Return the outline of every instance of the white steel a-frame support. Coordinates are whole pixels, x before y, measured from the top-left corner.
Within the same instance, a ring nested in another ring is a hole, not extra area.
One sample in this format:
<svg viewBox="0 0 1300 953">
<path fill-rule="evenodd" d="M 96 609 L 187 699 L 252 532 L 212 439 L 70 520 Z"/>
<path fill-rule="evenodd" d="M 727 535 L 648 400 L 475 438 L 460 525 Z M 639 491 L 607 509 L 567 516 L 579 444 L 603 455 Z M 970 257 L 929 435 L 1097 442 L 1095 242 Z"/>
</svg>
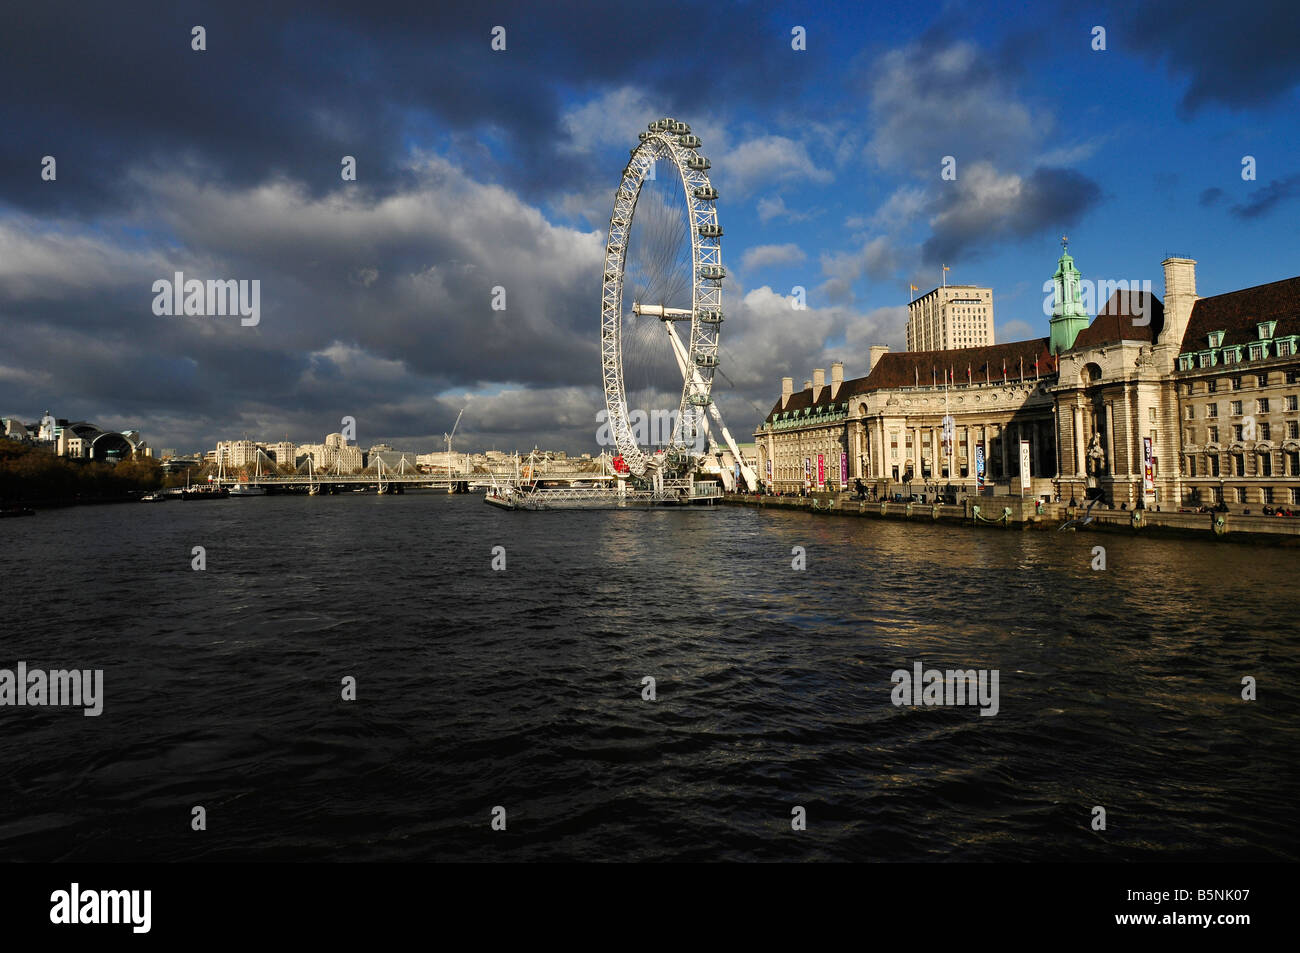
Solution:
<svg viewBox="0 0 1300 953">
<path fill-rule="evenodd" d="M 704 384 L 697 371 L 689 360 L 687 352 L 673 325 L 674 320 L 691 318 L 690 310 L 635 304 L 633 308 L 635 313 L 659 317 L 668 332 L 670 343 L 684 380 L 691 383 Z M 723 439 L 736 461 L 740 466 L 741 477 L 748 489 L 756 492 L 759 488 L 759 482 L 756 474 L 745 462 L 735 441 L 723 420 L 715 402 L 711 400 L 708 406 L 709 414 L 717 424 Z M 735 488 L 734 473 L 727 471 L 722 474 L 724 484 L 730 491 Z M 708 417 L 702 415 L 700 419 L 706 434 L 710 432 Z"/>
</svg>

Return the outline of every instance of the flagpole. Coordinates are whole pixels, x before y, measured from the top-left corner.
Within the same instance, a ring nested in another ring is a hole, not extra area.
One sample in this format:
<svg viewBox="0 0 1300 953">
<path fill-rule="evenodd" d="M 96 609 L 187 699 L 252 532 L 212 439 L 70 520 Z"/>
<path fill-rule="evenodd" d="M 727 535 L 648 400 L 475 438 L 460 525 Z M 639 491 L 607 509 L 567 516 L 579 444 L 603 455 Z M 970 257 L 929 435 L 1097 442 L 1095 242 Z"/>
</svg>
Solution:
<svg viewBox="0 0 1300 953">
<path fill-rule="evenodd" d="M 953 424 L 951 435 L 946 434 L 948 447 L 948 484 L 951 485 L 954 476 L 953 465 L 953 443 L 955 440 L 955 424 Z M 948 380 L 946 377 L 945 384 L 945 422 L 950 421 L 949 404 L 949 391 Z"/>
</svg>

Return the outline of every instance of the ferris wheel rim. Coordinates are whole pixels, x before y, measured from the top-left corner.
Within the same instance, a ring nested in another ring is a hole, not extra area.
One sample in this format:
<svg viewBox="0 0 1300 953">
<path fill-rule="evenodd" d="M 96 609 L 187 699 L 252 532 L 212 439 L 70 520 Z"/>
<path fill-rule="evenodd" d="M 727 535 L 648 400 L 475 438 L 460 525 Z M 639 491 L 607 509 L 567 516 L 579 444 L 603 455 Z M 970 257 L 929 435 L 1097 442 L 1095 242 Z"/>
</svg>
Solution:
<svg viewBox="0 0 1300 953">
<path fill-rule="evenodd" d="M 629 472 L 638 477 L 659 466 L 659 459 L 638 445 L 629 422 L 622 349 L 623 295 L 628 239 L 635 216 L 636 205 L 649 172 L 660 158 L 670 160 L 681 180 L 686 207 L 686 224 L 691 242 L 691 333 L 685 353 L 689 361 L 677 410 L 678 422 L 667 449 L 687 451 L 684 441 L 678 446 L 677 437 L 700 433 L 712 400 L 711 392 L 719 345 L 723 280 L 726 274 L 721 262 L 720 228 L 716 205 L 717 194 L 707 174 L 708 160 L 699 153 L 700 143 L 686 124 L 665 117 L 650 124 L 631 154 L 616 191 L 606 245 L 602 295 L 601 353 L 608 426 L 615 446 Z M 714 320 L 702 321 L 701 315 L 709 315 Z M 703 457 L 697 450 L 692 457 Z"/>
</svg>

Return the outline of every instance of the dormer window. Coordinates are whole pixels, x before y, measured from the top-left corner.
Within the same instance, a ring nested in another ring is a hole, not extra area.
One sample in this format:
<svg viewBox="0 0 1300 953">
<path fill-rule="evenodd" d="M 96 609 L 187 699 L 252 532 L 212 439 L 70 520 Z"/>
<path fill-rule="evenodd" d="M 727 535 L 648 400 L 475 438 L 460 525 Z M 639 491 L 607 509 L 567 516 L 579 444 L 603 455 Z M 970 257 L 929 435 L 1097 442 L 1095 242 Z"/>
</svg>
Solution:
<svg viewBox="0 0 1300 953">
<path fill-rule="evenodd" d="M 1225 332 L 1223 331 L 1213 331 L 1208 336 L 1209 347 L 1214 348 L 1221 346 Z"/>
<path fill-rule="evenodd" d="M 1266 321 L 1258 324 L 1257 327 L 1259 338 L 1261 340 L 1269 340 L 1273 335 L 1276 321 Z"/>
</svg>

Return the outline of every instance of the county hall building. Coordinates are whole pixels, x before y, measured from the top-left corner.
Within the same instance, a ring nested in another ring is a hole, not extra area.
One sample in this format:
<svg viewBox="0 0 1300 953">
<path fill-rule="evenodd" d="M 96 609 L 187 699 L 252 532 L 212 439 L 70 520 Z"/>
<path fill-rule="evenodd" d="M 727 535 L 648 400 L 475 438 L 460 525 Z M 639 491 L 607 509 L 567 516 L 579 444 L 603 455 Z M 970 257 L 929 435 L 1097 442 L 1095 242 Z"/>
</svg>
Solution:
<svg viewBox="0 0 1300 953">
<path fill-rule="evenodd" d="M 1097 494 L 1109 505 L 1181 507 L 1225 501 L 1234 509 L 1300 503 L 1300 277 L 1202 299 L 1196 293 L 1195 260 L 1171 257 L 1164 262 L 1164 301 L 1144 290 L 1116 289 L 1094 319 L 1083 310 L 1079 273 L 1067 248 L 1058 261 L 1049 336 L 1023 341 L 894 353 L 882 346 L 871 347 L 866 376 L 845 380 L 842 365 L 834 364 L 829 382 L 821 369 L 796 392 L 791 378 L 783 378 L 781 396 L 755 433 L 759 473 L 773 492 L 852 487 L 858 479 L 877 494 L 947 491 L 1081 501 Z M 925 338 L 946 338 L 929 313 Z"/>
</svg>

